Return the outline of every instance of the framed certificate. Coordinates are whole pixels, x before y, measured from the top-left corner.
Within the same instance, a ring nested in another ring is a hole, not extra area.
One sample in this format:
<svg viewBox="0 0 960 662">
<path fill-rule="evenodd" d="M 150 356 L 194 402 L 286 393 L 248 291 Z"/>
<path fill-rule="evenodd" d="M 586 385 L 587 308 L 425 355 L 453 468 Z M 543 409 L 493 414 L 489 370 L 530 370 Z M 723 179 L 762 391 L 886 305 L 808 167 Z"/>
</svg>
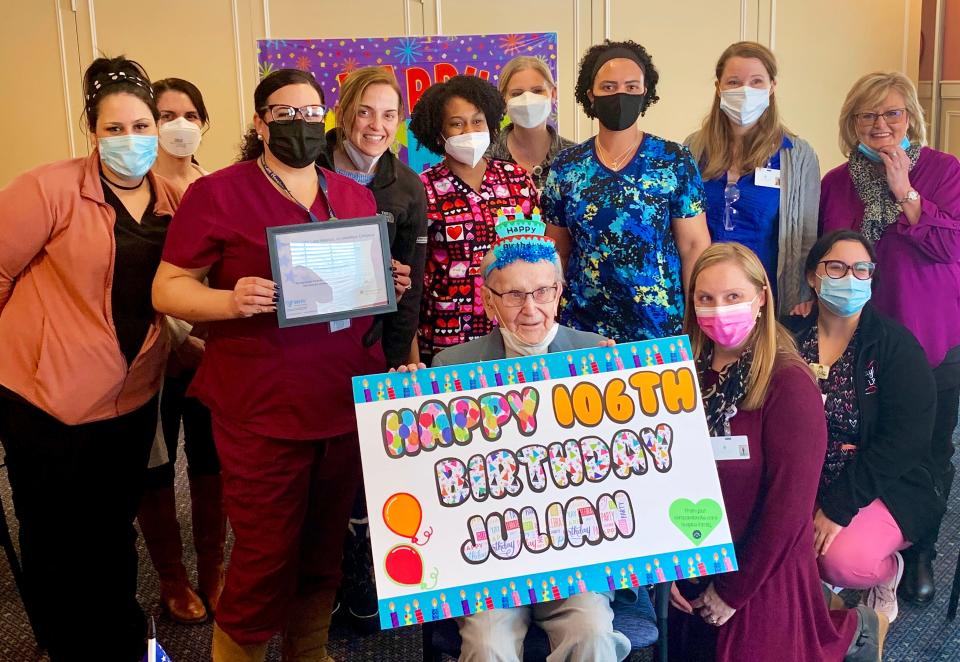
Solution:
<svg viewBox="0 0 960 662">
<path fill-rule="evenodd" d="M 286 327 L 393 312 L 397 309 L 392 273 L 388 233 L 384 215 L 370 217 L 333 220 L 267 228 L 266 232 L 273 279 L 279 286 L 277 309 L 279 327 Z"/>
</svg>

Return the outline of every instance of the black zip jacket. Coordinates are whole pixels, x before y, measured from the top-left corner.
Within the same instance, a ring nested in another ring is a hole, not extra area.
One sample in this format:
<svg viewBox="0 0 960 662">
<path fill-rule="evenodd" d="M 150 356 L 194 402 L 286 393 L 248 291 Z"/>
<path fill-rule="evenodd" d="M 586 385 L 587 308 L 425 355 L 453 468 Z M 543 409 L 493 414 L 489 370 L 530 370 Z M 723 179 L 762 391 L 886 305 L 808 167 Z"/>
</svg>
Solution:
<svg viewBox="0 0 960 662">
<path fill-rule="evenodd" d="M 855 386 L 858 400 L 860 438 L 855 455 L 821 497 L 820 507 L 831 520 L 845 527 L 860 510 L 878 497 L 885 504 L 907 540 L 915 542 L 937 526 L 945 510 L 944 500 L 935 488 L 930 447 L 936 404 L 936 388 L 934 378 L 921 347 L 911 332 L 898 323 L 880 314 L 868 303 L 863 310 L 859 323 L 859 345 L 855 358 Z M 817 306 L 807 317 L 791 316 L 782 321 L 797 338 L 816 324 Z"/>
<path fill-rule="evenodd" d="M 369 345 L 381 339 L 384 353 L 389 367 L 396 367 L 407 362 L 411 344 L 418 328 L 420 305 L 423 289 L 423 279 L 427 242 L 426 198 L 424 187 L 418 175 L 388 150 L 378 160 L 373 180 L 368 186 L 376 199 L 378 212 L 386 213 L 392 258 L 411 267 L 411 289 L 405 292 L 399 300 L 396 312 L 379 316 L 364 340 Z M 335 129 L 327 132 L 327 149 L 316 161 L 321 166 L 334 171 L 333 155 L 336 144 Z"/>
</svg>

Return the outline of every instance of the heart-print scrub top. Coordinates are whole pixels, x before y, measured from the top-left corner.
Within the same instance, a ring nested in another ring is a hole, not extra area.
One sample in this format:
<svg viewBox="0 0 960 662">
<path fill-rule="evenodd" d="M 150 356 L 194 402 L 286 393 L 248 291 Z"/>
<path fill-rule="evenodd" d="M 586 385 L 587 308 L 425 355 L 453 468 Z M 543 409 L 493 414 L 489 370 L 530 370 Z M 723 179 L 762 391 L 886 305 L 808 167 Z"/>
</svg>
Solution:
<svg viewBox="0 0 960 662">
<path fill-rule="evenodd" d="M 428 244 L 419 328 L 419 344 L 422 361 L 429 363 L 433 356 L 444 349 L 484 336 L 493 328 L 485 314 L 480 291 L 483 284 L 480 263 L 495 238 L 494 228 L 501 209 L 512 218 L 518 205 L 527 217 L 538 204 L 538 195 L 529 176 L 518 164 L 488 158 L 486 171 L 479 190 L 474 190 L 448 168 L 445 161 L 423 172 L 420 177 L 425 187 L 427 203 Z"/>
</svg>

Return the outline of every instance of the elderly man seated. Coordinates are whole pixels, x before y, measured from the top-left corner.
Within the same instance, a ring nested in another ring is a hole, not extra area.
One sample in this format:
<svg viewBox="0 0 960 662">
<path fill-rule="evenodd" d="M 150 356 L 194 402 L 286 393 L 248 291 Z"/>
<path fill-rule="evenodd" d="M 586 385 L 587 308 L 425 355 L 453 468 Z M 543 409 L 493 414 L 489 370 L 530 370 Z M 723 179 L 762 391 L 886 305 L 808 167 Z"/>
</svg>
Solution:
<svg viewBox="0 0 960 662">
<path fill-rule="evenodd" d="M 612 344 L 599 335 L 562 326 L 556 322 L 559 298 L 563 287 L 562 267 L 552 240 L 543 236 L 544 224 L 538 221 L 514 220 L 497 225 L 498 238 L 480 265 L 485 280 L 482 295 L 486 315 L 498 325 L 486 336 L 440 352 L 434 359 L 433 366 L 439 366 L 533 355 Z M 546 632 L 552 647 L 548 662 L 620 662 L 630 653 L 630 640 L 612 628 L 613 613 L 611 608 L 612 594 L 586 592 L 561 600 L 507 609 L 492 610 L 457 619 L 462 640 L 460 662 L 504 662 L 521 660 L 523 640 L 532 620 Z"/>
</svg>

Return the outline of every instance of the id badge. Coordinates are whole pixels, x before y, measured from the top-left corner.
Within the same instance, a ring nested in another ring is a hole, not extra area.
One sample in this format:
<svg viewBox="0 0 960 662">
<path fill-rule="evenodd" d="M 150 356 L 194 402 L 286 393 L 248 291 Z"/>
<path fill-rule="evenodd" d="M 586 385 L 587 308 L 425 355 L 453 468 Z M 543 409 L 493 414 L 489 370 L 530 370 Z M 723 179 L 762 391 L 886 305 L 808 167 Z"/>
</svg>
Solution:
<svg viewBox="0 0 960 662">
<path fill-rule="evenodd" d="M 344 320 L 335 320 L 329 322 L 330 332 L 333 333 L 349 328 L 351 324 L 351 319 L 346 319 Z"/>
<path fill-rule="evenodd" d="M 760 186 L 779 189 L 781 178 L 780 170 L 771 168 L 758 167 L 755 171 L 755 185 Z"/>
<path fill-rule="evenodd" d="M 748 460 L 750 456 L 748 437 L 744 435 L 738 435 L 734 436 L 711 437 L 711 442 L 715 460 L 717 461 L 738 460 Z"/>
</svg>

